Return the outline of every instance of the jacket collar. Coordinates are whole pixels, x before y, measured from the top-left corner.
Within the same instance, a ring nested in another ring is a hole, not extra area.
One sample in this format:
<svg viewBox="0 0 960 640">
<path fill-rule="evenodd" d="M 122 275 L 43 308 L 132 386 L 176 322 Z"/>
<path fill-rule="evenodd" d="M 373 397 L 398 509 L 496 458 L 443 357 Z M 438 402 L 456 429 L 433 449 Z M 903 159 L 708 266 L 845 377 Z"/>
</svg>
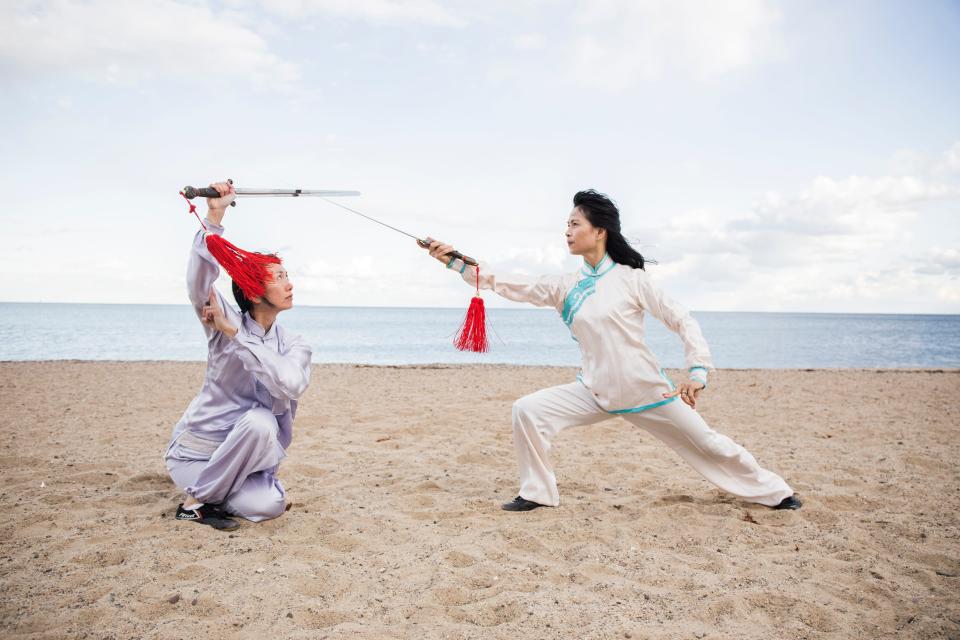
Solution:
<svg viewBox="0 0 960 640">
<path fill-rule="evenodd" d="M 594 268 L 585 259 L 580 273 L 584 275 L 596 278 L 601 276 L 608 272 L 618 264 L 612 260 L 609 255 L 605 253 L 604 255 Z"/>
</svg>

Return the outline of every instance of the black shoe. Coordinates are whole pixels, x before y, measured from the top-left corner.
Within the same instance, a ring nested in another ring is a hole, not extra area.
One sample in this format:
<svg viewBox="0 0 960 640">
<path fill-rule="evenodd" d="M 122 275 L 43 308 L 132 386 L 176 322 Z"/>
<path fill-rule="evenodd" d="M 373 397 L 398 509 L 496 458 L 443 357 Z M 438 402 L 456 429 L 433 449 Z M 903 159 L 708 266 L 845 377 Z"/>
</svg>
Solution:
<svg viewBox="0 0 960 640">
<path fill-rule="evenodd" d="M 502 504 L 501 507 L 503 510 L 516 512 L 527 511 L 546 506 L 535 502 L 527 500 L 519 496 L 517 496 L 513 501 Z"/>
<path fill-rule="evenodd" d="M 193 521 L 198 523 L 207 525 L 219 530 L 231 530 L 238 527 L 239 523 L 229 517 L 214 505 L 202 505 L 196 509 L 184 510 L 182 502 L 178 507 L 175 520 Z"/>
<path fill-rule="evenodd" d="M 802 504 L 801 500 L 795 495 L 793 495 L 784 499 L 777 505 L 772 508 L 780 510 L 797 510 L 801 508 Z"/>
</svg>

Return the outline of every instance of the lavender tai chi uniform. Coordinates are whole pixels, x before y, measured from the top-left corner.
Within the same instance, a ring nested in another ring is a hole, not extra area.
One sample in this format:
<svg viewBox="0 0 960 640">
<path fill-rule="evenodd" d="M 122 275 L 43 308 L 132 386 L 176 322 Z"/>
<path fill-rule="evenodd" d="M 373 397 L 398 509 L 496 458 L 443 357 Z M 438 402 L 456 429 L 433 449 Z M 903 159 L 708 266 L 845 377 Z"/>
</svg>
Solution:
<svg viewBox="0 0 960 640">
<path fill-rule="evenodd" d="M 292 428 L 298 400 L 304 393 L 310 381 L 311 348 L 298 336 L 289 334 L 275 322 L 267 332 L 248 314 L 241 315 L 217 292 L 217 297 L 227 319 L 239 332 L 232 338 L 213 327 L 204 325 L 208 343 L 208 364 L 203 386 L 174 428 L 172 438 L 165 455 L 166 466 L 175 484 L 199 502 L 220 505 L 227 512 L 254 522 L 277 517 L 285 510 L 285 492 L 275 474 L 292 439 Z M 209 253 L 201 230 L 194 239 L 188 265 L 187 280 L 189 297 L 199 318 L 220 271 L 219 265 Z M 223 227 L 206 220 L 208 232 L 222 235 Z"/>
</svg>

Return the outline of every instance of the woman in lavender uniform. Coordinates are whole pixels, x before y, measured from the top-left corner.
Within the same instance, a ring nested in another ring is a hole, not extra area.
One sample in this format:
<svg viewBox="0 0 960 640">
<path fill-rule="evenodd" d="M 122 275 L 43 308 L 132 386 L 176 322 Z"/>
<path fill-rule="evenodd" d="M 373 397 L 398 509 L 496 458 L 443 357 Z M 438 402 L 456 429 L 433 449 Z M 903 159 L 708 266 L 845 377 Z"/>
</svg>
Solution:
<svg viewBox="0 0 960 640">
<path fill-rule="evenodd" d="M 234 281 L 234 296 L 241 310 L 237 312 L 214 287 L 221 268 L 208 250 L 204 237 L 208 233 L 223 235 L 221 223 L 227 207 L 235 197 L 230 183 L 211 184 L 222 197 L 209 199 L 205 231 L 197 232 L 188 263 L 187 282 L 190 301 L 203 325 L 208 344 L 208 364 L 203 386 L 175 427 L 165 455 L 166 466 L 175 484 L 187 494 L 175 518 L 206 524 L 218 529 L 233 529 L 239 525 L 230 515 L 257 522 L 281 516 L 285 509 L 285 492 L 276 474 L 292 438 L 292 427 L 298 403 L 310 381 L 311 348 L 299 336 L 290 334 L 275 322 L 279 313 L 293 307 L 293 287 L 282 264 L 271 264 L 263 295 L 248 299 Z"/>
</svg>

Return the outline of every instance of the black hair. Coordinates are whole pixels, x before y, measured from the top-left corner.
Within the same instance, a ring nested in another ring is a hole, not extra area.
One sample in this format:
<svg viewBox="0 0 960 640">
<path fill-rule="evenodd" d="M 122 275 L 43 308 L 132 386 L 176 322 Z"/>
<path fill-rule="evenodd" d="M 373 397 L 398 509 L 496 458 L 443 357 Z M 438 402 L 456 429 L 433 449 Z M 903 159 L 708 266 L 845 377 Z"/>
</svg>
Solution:
<svg viewBox="0 0 960 640">
<path fill-rule="evenodd" d="M 231 281 L 234 298 L 242 313 L 248 313 L 253 309 L 253 304 L 244 294 L 242 290 L 235 281 Z"/>
<path fill-rule="evenodd" d="M 254 303 L 247 298 L 238 284 L 232 280 L 231 282 L 233 295 L 236 302 L 240 309 L 241 313 L 250 313 L 254 307 Z M 265 303 L 269 306 L 274 306 L 265 297 L 261 297 L 261 301 Z M 269 254 L 262 254 L 272 257 L 278 257 L 274 252 Z"/>
<path fill-rule="evenodd" d="M 573 198 L 573 205 L 580 209 L 592 226 L 605 229 L 607 233 L 606 250 L 614 262 L 643 270 L 646 262 L 656 263 L 646 260 L 639 252 L 632 248 L 621 232 L 620 213 L 614 202 L 607 196 L 592 189 L 587 189 L 576 193 Z"/>
</svg>

